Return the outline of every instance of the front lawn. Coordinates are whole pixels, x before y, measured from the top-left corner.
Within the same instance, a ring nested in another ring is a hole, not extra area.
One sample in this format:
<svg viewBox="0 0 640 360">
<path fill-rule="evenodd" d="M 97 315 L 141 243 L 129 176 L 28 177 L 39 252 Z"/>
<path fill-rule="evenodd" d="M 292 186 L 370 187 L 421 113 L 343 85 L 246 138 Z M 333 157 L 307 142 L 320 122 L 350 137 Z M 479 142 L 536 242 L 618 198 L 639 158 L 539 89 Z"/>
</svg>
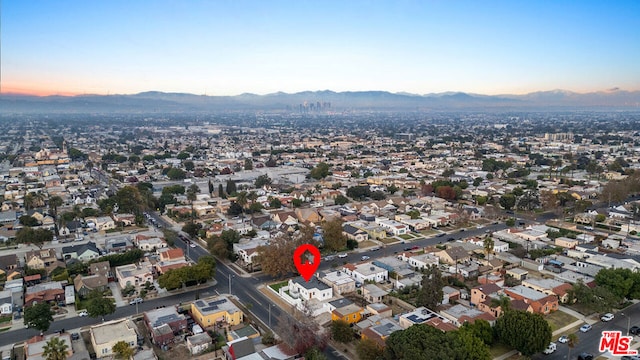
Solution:
<svg viewBox="0 0 640 360">
<path fill-rule="evenodd" d="M 282 282 L 269 285 L 276 293 L 279 293 L 279 289 L 283 287 L 288 285 L 288 281 L 284 281 Z"/>
<path fill-rule="evenodd" d="M 564 327 L 578 320 L 578 319 L 567 313 L 560 311 L 556 311 L 544 317 L 551 327 L 552 331 L 555 331 Z"/>
</svg>

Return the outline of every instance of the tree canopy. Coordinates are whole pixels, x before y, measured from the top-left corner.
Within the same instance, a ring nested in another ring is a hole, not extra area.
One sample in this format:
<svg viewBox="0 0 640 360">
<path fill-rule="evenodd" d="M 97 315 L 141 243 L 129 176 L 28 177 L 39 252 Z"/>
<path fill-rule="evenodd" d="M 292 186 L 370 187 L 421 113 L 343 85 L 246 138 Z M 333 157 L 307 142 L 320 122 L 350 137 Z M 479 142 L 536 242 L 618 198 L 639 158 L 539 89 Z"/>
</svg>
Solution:
<svg viewBox="0 0 640 360">
<path fill-rule="evenodd" d="M 47 303 L 38 303 L 24 309 L 24 323 L 30 327 L 30 328 L 34 328 L 43 332 L 47 331 L 53 321 L 53 313 L 49 304 Z"/>
<path fill-rule="evenodd" d="M 43 355 L 44 359 L 49 360 L 66 360 L 68 355 L 69 347 L 66 342 L 63 338 L 53 337 L 48 340 L 43 348 Z"/>
<path fill-rule="evenodd" d="M 505 344 L 510 346 L 517 350 L 526 356 L 530 356 L 536 353 L 543 351 L 550 343 L 552 334 L 551 328 L 548 322 L 539 314 L 535 314 L 524 311 L 507 310 L 496 322 L 494 328 L 497 339 Z"/>
<path fill-rule="evenodd" d="M 443 297 L 443 291 L 442 289 L 445 285 L 441 272 L 437 266 L 432 266 L 425 269 L 416 301 L 416 306 L 423 306 L 434 310 L 442 301 Z"/>
<path fill-rule="evenodd" d="M 323 179 L 329 175 L 329 166 L 326 162 L 321 162 L 315 166 L 311 171 L 310 173 L 310 177 L 317 180 Z"/>
<path fill-rule="evenodd" d="M 118 359 L 130 359 L 134 354 L 134 350 L 129 344 L 124 341 L 119 341 L 113 345 L 112 350 L 112 351 Z"/>
<path fill-rule="evenodd" d="M 484 344 L 481 339 L 468 332 L 454 331 L 444 332 L 431 326 L 423 324 L 418 324 L 412 326 L 405 330 L 393 332 L 387 339 L 384 354 L 385 359 L 392 360 L 432 359 L 453 360 L 460 359 L 473 360 L 489 360 L 491 357 L 488 346 Z"/>
</svg>

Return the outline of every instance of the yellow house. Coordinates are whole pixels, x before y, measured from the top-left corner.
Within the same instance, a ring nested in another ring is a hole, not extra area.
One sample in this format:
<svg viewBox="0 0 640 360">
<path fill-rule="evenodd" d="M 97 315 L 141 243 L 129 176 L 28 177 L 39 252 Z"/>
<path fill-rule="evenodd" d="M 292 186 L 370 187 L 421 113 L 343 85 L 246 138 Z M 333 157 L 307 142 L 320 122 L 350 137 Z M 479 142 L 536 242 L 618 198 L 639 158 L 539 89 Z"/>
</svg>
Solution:
<svg viewBox="0 0 640 360">
<path fill-rule="evenodd" d="M 350 324 L 354 324 L 359 322 L 362 318 L 363 308 L 354 304 L 350 304 L 340 308 L 333 309 L 331 317 L 332 321 L 342 320 Z"/>
<path fill-rule="evenodd" d="M 243 321 L 243 313 L 236 305 L 227 299 L 222 297 L 214 297 L 210 298 L 198 300 L 191 304 L 191 311 L 193 318 L 197 321 L 204 327 L 210 327 L 222 322 L 232 326 L 241 324 Z"/>
<path fill-rule="evenodd" d="M 111 357 L 114 355 L 112 349 L 115 344 L 120 341 L 123 341 L 131 346 L 135 346 L 137 339 L 137 334 L 135 330 L 136 325 L 127 319 L 122 319 L 105 322 L 91 327 L 90 329 L 91 341 L 97 358 Z"/>
</svg>

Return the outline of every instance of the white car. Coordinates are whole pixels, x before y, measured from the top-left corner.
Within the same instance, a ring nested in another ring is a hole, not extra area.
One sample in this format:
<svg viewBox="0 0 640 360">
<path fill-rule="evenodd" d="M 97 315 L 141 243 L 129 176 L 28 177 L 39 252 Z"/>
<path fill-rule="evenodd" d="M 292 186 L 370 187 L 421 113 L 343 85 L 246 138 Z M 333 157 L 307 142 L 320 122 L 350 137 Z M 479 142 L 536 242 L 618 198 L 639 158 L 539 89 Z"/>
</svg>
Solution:
<svg viewBox="0 0 640 360">
<path fill-rule="evenodd" d="M 347 256 L 347 254 L 345 253 L 341 253 L 343 254 L 339 254 L 338 257 L 341 258 L 346 258 Z"/>
<path fill-rule="evenodd" d="M 601 321 L 606 322 L 610 321 L 614 319 L 614 315 L 611 313 L 607 313 L 603 315 L 602 314 L 601 319 L 600 317 Z"/>
<path fill-rule="evenodd" d="M 558 342 L 563 343 L 567 343 L 569 341 L 568 336 L 564 335 L 562 335 L 558 340 Z"/>
<path fill-rule="evenodd" d="M 366 256 L 362 256 L 361 259 L 361 261 L 364 261 L 370 259 L 370 257 L 365 255 Z"/>
<path fill-rule="evenodd" d="M 579 331 L 585 333 L 591 330 L 592 328 L 593 327 L 589 324 L 586 324 L 582 325 L 579 329 Z"/>
<path fill-rule="evenodd" d="M 189 246 L 192 248 L 196 248 L 196 244 L 192 243 L 191 242 Z"/>
<path fill-rule="evenodd" d="M 78 312 L 78 316 L 80 317 L 84 317 L 88 316 L 88 312 L 85 310 L 81 310 L 83 311 Z"/>
<path fill-rule="evenodd" d="M 133 298 L 135 299 L 131 300 L 129 304 L 132 305 L 138 304 L 143 302 L 143 299 L 139 297 L 137 298 Z"/>
<path fill-rule="evenodd" d="M 555 343 L 553 342 L 552 341 L 544 351 L 544 354 L 550 354 L 556 351 L 557 347 Z"/>
</svg>

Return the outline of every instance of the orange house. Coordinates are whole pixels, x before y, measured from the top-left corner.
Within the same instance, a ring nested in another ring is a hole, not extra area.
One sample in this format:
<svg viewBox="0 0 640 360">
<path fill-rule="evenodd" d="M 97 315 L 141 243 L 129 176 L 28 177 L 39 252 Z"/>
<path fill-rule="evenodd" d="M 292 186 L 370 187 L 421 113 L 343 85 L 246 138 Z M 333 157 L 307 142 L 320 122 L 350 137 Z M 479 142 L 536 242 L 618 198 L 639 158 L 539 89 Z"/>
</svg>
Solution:
<svg viewBox="0 0 640 360">
<path fill-rule="evenodd" d="M 337 308 L 332 311 L 331 320 L 333 321 L 342 320 L 350 324 L 354 324 L 359 322 L 362 318 L 363 308 L 354 304 L 352 304 L 339 308 Z"/>
<path fill-rule="evenodd" d="M 536 290 L 531 289 L 521 285 L 518 286 L 504 289 L 505 293 L 516 300 L 522 300 L 531 307 L 533 313 L 548 314 L 559 309 L 559 304 L 558 297 L 554 295 L 548 295 Z"/>
</svg>

